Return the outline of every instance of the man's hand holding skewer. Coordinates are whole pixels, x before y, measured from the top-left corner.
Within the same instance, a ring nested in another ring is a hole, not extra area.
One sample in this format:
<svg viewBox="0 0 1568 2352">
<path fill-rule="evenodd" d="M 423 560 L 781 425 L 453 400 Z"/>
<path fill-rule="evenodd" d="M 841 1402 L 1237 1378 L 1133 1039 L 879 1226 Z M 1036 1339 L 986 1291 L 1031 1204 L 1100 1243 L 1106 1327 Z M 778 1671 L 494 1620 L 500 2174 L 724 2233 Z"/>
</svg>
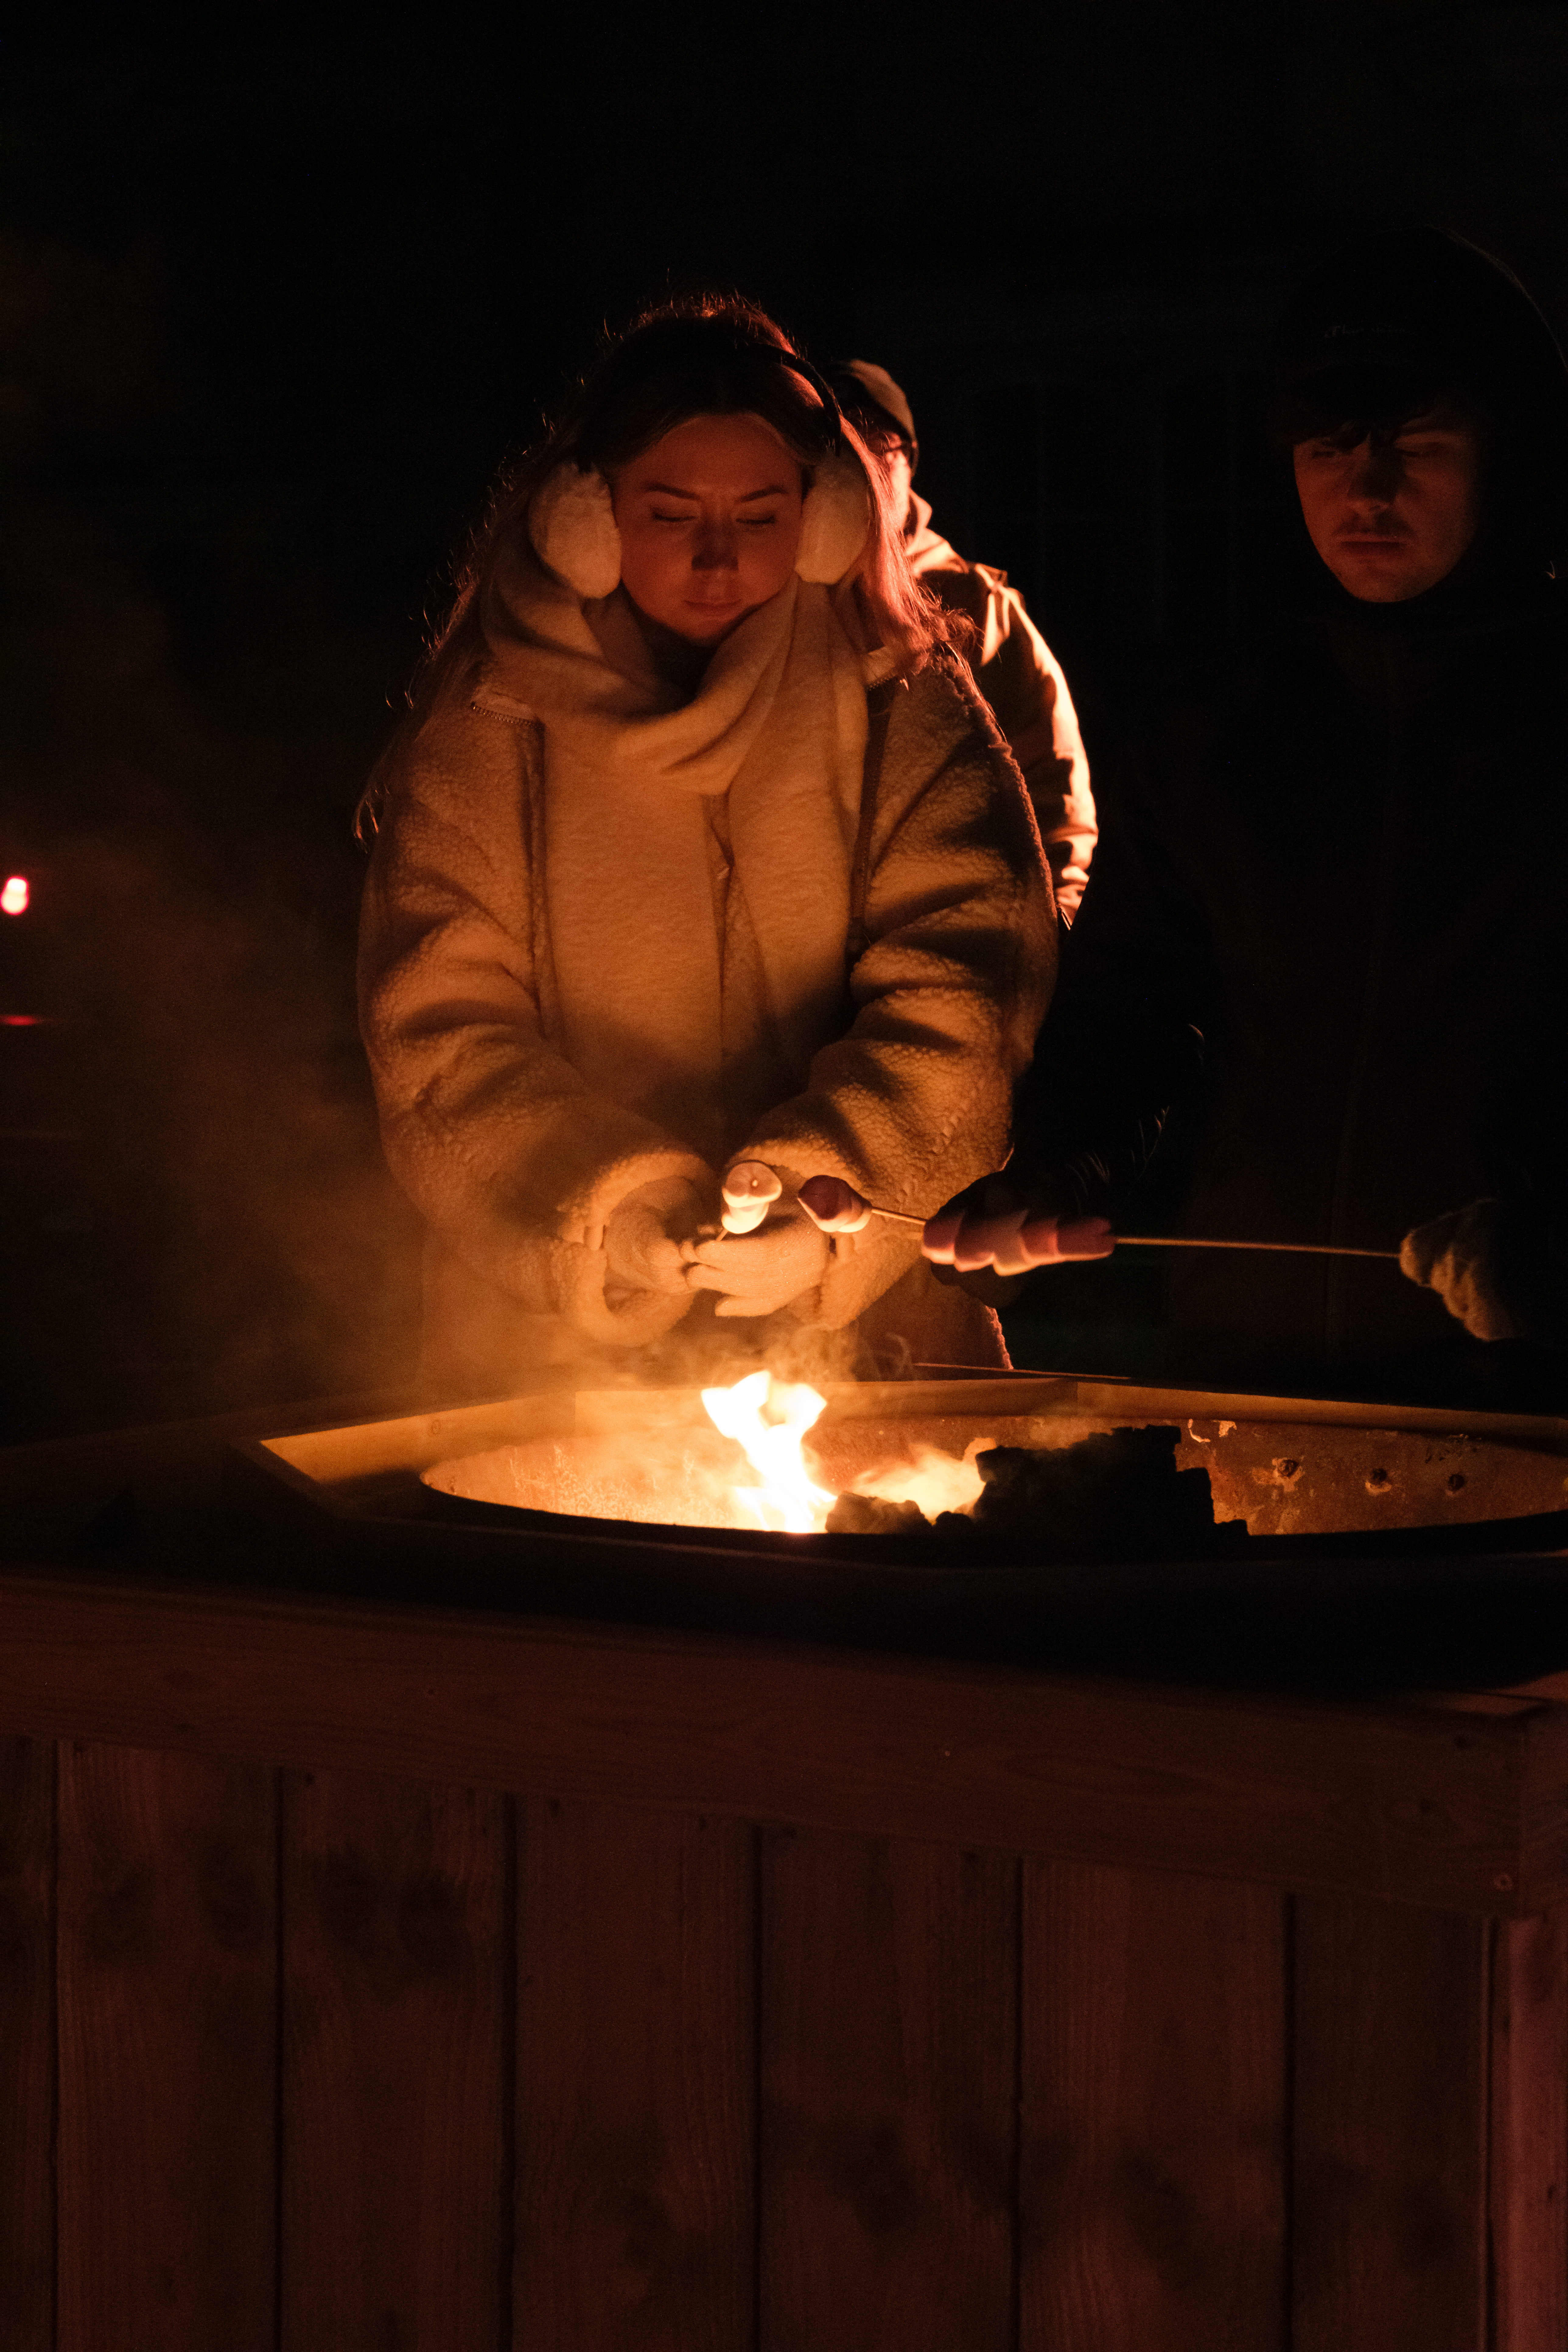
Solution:
<svg viewBox="0 0 1568 2352">
<path fill-rule="evenodd" d="M 1004 1174 L 984 1178 L 951 1202 L 924 1225 L 921 1247 L 926 1259 L 964 1273 L 989 1267 L 1001 1276 L 1016 1276 L 1042 1265 L 1108 1256 L 1115 1247 L 1116 1236 L 1108 1218 L 1098 1215 L 1065 1217 L 1031 1206 Z"/>
</svg>

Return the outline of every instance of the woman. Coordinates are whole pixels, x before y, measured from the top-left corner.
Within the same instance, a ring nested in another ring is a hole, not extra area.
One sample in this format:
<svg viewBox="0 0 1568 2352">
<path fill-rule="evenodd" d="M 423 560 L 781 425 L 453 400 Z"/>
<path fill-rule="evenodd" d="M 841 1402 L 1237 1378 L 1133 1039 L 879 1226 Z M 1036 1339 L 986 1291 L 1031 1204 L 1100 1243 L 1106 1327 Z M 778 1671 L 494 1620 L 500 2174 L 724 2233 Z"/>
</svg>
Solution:
<svg viewBox="0 0 1568 2352">
<path fill-rule="evenodd" d="M 942 618 L 913 585 L 865 455 L 821 382 L 764 316 L 738 301 L 655 311 L 609 351 L 500 500 L 473 555 L 453 614 L 366 799 L 378 828 L 362 923 L 361 1011 L 391 1167 L 426 1220 L 425 1370 L 448 1385 L 516 1385 L 539 1365 L 652 1369 L 665 1336 L 738 1339 L 773 1353 L 800 1325 L 858 1329 L 863 1347 L 949 1360 L 1005 1362 L 994 1318 L 921 1265 L 914 1228 L 878 1218 L 858 1234 L 825 1234 L 798 1203 L 803 1181 L 833 1174 L 884 1206 L 924 1212 L 995 1162 L 1054 968 L 1051 891 L 1016 772 L 945 643 Z M 780 1192 L 754 1231 L 722 1230 L 721 1180 L 740 1160 L 773 1170 Z"/>
</svg>

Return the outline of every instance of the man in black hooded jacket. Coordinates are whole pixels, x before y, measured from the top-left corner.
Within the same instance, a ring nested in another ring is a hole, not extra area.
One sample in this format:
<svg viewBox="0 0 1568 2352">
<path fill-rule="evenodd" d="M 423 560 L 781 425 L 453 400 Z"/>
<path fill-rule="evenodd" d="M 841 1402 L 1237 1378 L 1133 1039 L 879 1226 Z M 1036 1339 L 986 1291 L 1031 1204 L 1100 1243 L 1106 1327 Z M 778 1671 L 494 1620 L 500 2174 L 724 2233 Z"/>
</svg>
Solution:
<svg viewBox="0 0 1568 2352">
<path fill-rule="evenodd" d="M 1342 253 L 1300 291 L 1280 331 L 1276 378 L 1279 437 L 1290 445 L 1316 577 L 1289 616 L 1255 644 L 1165 693 L 1107 828 L 1018 1114 L 1014 1160 L 927 1227 L 928 1256 L 1007 1274 L 1113 1246 L 1110 1218 L 1154 1146 L 1171 1105 L 1184 1105 L 1193 1157 L 1182 1229 L 1186 1234 L 1401 1253 L 1401 1260 L 1184 1248 L 1171 1288 L 1177 1371 L 1193 1381 L 1476 1402 L 1565 1360 L 1568 1108 L 1568 595 L 1552 572 L 1568 500 L 1568 376 L 1545 322 L 1510 273 L 1458 236 L 1420 229 L 1373 238 Z"/>
</svg>

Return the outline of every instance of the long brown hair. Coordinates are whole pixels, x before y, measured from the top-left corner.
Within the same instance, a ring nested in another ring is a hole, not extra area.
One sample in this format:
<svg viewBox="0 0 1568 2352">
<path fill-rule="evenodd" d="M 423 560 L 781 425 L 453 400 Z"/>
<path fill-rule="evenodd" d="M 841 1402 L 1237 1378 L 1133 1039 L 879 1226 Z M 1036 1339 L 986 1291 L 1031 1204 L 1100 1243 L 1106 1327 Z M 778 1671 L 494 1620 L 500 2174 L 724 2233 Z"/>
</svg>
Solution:
<svg viewBox="0 0 1568 2352">
<path fill-rule="evenodd" d="M 697 415 L 752 414 L 777 431 L 806 472 L 831 453 L 843 452 L 859 462 L 871 496 L 872 527 L 852 575 L 868 639 L 891 655 L 894 675 L 913 676 L 942 645 L 958 643 L 960 627 L 909 572 L 899 518 L 889 509 L 883 474 L 826 383 L 772 319 L 740 297 L 710 295 L 668 303 L 644 313 L 608 346 L 565 402 L 546 435 L 503 477 L 457 569 L 455 599 L 416 672 L 407 699 L 416 718 L 426 709 L 452 667 L 473 649 L 472 620 L 500 546 L 524 524 L 528 505 L 542 479 L 564 460 L 612 473 L 678 425 Z M 380 795 L 380 769 L 362 802 L 357 830 L 374 830 Z"/>
</svg>

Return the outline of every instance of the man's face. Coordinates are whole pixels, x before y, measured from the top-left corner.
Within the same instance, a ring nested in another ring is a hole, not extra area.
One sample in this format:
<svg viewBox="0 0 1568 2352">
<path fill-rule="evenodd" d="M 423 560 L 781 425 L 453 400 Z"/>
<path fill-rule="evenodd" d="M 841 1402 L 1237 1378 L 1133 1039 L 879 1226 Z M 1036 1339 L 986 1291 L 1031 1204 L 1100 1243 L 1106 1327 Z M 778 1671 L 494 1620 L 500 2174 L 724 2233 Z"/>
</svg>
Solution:
<svg viewBox="0 0 1568 2352">
<path fill-rule="evenodd" d="M 1374 430 L 1351 445 L 1343 435 L 1296 443 L 1293 454 L 1296 480 L 1306 526 L 1317 552 L 1347 593 L 1363 601 L 1396 604 L 1422 594 L 1449 574 L 1473 540 L 1479 522 L 1479 445 L 1476 429 L 1457 410 L 1440 406 L 1392 430 Z"/>
</svg>

